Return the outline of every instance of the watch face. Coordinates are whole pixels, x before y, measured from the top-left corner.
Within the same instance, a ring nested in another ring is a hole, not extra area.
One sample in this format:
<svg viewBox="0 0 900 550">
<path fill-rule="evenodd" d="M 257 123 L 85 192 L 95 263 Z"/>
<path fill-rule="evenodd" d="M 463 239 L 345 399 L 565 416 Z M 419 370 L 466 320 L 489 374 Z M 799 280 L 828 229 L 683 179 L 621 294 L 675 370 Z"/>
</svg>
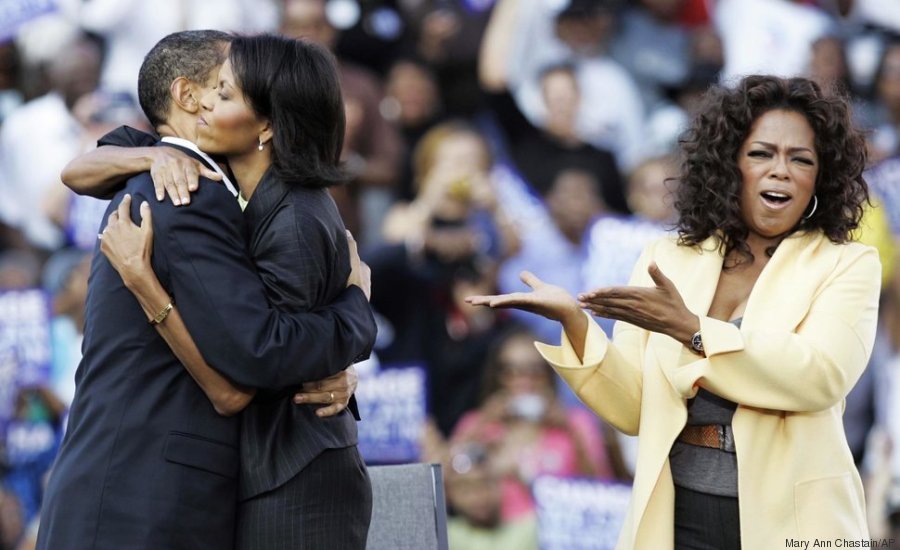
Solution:
<svg viewBox="0 0 900 550">
<path fill-rule="evenodd" d="M 696 332 L 693 336 L 691 341 L 692 347 L 695 351 L 700 352 L 704 351 L 700 332 Z"/>
</svg>

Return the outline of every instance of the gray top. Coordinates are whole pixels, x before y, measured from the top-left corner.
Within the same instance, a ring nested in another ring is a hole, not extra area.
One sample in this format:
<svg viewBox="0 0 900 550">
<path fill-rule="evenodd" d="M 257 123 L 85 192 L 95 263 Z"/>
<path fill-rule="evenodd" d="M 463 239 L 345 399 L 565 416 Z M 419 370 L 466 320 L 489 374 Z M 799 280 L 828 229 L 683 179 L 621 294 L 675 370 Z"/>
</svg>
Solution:
<svg viewBox="0 0 900 550">
<path fill-rule="evenodd" d="M 675 485 L 696 491 L 723 496 L 737 497 L 737 469 L 736 454 L 732 452 L 689 444 L 676 440 L 670 452 L 669 458 L 673 479 Z M 731 429 L 732 418 L 737 404 L 701 388 L 695 398 L 688 400 L 688 414 L 687 425 L 723 425 Z M 740 328 L 741 318 L 730 321 Z"/>
</svg>

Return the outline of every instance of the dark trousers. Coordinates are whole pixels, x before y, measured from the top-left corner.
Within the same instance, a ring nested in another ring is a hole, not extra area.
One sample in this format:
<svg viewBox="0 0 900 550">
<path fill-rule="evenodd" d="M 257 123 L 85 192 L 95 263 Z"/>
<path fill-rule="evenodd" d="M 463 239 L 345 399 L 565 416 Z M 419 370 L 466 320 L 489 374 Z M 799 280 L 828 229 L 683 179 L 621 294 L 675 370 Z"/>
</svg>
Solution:
<svg viewBox="0 0 900 550">
<path fill-rule="evenodd" d="M 296 476 L 280 487 L 242 502 L 239 507 L 236 550 L 314 550 L 318 549 L 361 550 L 365 548 L 372 509 L 372 490 L 367 470 L 356 446 L 340 449 L 326 450 L 319 455 Z"/>
<path fill-rule="evenodd" d="M 699 492 L 681 487 L 675 485 L 675 550 L 741 550 L 738 499 Z"/>
</svg>

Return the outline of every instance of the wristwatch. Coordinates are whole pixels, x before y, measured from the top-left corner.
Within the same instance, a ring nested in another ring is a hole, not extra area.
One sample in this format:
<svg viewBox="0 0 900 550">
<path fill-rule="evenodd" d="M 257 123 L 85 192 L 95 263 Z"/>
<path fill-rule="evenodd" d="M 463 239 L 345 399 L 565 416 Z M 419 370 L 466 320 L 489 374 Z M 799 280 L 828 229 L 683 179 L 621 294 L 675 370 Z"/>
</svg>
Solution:
<svg viewBox="0 0 900 550">
<path fill-rule="evenodd" d="M 701 331 L 696 331 L 691 338 L 691 349 L 695 352 L 699 354 L 704 355 L 704 348 L 701 336 Z"/>
</svg>

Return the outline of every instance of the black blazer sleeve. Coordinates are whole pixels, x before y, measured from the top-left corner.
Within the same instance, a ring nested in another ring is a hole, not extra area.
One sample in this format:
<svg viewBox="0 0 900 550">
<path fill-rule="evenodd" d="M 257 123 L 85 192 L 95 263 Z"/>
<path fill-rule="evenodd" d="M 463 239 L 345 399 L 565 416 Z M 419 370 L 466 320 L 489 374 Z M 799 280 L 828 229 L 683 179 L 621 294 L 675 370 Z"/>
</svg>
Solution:
<svg viewBox="0 0 900 550">
<path fill-rule="evenodd" d="M 233 196 L 220 184 L 203 179 L 189 207 L 175 207 L 168 201 L 158 202 L 151 197 L 135 195 L 132 218 L 139 219 L 138 209 L 141 202 L 147 200 L 154 214 L 154 269 L 161 279 L 166 279 L 187 327 L 206 361 L 214 368 L 239 384 L 266 389 L 280 389 L 329 376 L 338 364 L 342 368 L 368 355 L 375 341 L 375 322 L 364 292 L 354 286 L 347 288 L 333 303 L 309 313 L 285 314 L 270 306 L 246 248 L 242 215 Z M 145 196 L 153 187 L 144 185 Z"/>
</svg>

